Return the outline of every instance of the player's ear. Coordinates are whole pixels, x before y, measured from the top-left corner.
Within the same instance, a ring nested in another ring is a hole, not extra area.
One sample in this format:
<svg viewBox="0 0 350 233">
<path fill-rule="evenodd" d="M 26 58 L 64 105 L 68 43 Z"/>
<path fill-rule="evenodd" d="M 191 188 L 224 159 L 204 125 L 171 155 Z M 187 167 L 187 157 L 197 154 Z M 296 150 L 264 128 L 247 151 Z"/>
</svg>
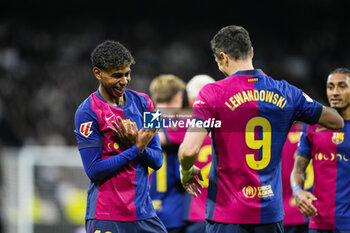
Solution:
<svg viewBox="0 0 350 233">
<path fill-rule="evenodd" d="M 93 72 L 95 76 L 98 80 L 101 80 L 101 70 L 99 68 L 95 67 L 93 67 Z"/>
<path fill-rule="evenodd" d="M 227 55 L 223 52 L 220 52 L 219 56 L 220 54 L 220 60 L 221 60 L 225 59 L 225 55 Z"/>
<path fill-rule="evenodd" d="M 251 48 L 251 59 L 253 59 L 254 55 L 254 50 L 252 46 Z"/>
<path fill-rule="evenodd" d="M 227 66 L 229 66 L 230 60 L 230 58 L 226 53 L 222 52 L 222 56 L 224 61 L 224 64 Z"/>
</svg>

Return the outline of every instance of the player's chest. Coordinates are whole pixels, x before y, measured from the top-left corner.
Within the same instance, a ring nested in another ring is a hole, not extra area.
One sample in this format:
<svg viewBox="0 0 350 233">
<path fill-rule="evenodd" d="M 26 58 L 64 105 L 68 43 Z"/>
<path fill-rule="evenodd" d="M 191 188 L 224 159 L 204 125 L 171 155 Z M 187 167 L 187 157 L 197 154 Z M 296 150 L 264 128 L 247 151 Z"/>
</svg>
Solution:
<svg viewBox="0 0 350 233">
<path fill-rule="evenodd" d="M 310 142 L 312 151 L 311 149 L 312 156 L 314 160 L 314 164 L 324 164 L 325 166 L 330 163 L 347 163 L 350 158 L 350 135 L 345 128 L 339 131 L 327 131 L 315 133 L 311 138 Z"/>
<path fill-rule="evenodd" d="M 128 122 L 134 122 L 138 125 L 137 126 L 139 130 L 142 126 L 143 117 L 141 112 L 137 109 L 132 111 L 128 110 L 114 108 L 110 108 L 100 112 L 99 121 L 99 127 L 101 132 L 105 132 L 110 130 L 107 129 L 110 127 L 114 128 L 114 123 L 116 123 L 120 127 L 120 123 L 118 118 L 120 118 L 121 122 L 124 126 L 125 127 L 127 126 Z"/>
</svg>

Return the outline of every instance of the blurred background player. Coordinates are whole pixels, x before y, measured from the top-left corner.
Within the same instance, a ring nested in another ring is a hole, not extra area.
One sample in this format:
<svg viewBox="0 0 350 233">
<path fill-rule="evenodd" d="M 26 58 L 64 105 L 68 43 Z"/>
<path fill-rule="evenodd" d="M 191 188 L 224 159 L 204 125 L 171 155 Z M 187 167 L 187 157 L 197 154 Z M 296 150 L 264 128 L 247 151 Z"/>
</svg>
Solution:
<svg viewBox="0 0 350 233">
<path fill-rule="evenodd" d="M 178 148 L 183 139 L 185 133 L 185 129 L 170 127 L 168 128 L 162 128 L 159 132 L 163 153 L 164 164 L 159 170 L 152 173 L 151 179 L 150 195 L 157 214 L 166 227 L 167 231 L 173 233 L 184 232 L 185 223 L 183 219 L 184 211 L 184 196 L 185 192 L 180 182 L 178 152 Z M 171 120 L 176 121 L 176 114 L 180 113 L 183 106 L 183 98 L 186 85 L 185 82 L 175 75 L 169 74 L 165 74 L 154 78 L 150 85 L 150 94 L 155 106 L 155 108 L 161 111 L 163 120 Z"/>
<path fill-rule="evenodd" d="M 193 108 L 192 107 L 194 102 L 201 88 L 205 86 L 207 84 L 215 82 L 215 80 L 211 77 L 209 75 L 203 74 L 199 74 L 197 75 L 196 75 L 189 80 L 186 86 L 187 98 L 189 107 Z"/>
<path fill-rule="evenodd" d="M 344 120 L 345 124 L 343 128 L 339 130 L 329 130 L 319 125 L 310 126 L 306 125 L 304 126 L 291 179 L 291 184 L 298 207 L 301 213 L 306 217 L 310 217 L 309 230 L 310 233 L 333 232 L 341 233 L 350 232 L 350 157 L 350 89 L 350 70 L 346 68 L 337 68 L 329 74 L 327 82 L 327 96 L 331 107 L 337 110 Z M 314 178 L 314 185 L 313 194 L 304 190 L 305 186 L 304 181 L 304 173 L 308 164 L 311 159 L 313 159 Z"/>
<path fill-rule="evenodd" d="M 334 129 L 342 128 L 344 124 L 343 120 L 335 110 L 325 107 L 310 98 L 299 89 L 283 81 L 277 81 L 266 75 L 259 69 L 254 69 L 252 62 L 253 50 L 248 32 L 242 27 L 232 25 L 222 28 L 211 41 L 211 47 L 220 71 L 224 73 L 227 78 L 207 85 L 201 89 L 193 106 L 193 117 L 203 122 L 215 119 L 222 123 L 210 128 L 198 127 L 189 128 L 179 149 L 179 156 L 181 167 L 182 183 L 187 192 L 196 197 L 200 192 L 200 185 L 196 177 L 201 178 L 199 169 L 194 165 L 201 146 L 208 134 L 208 131 L 212 132 L 212 167 L 209 178 L 209 187 L 207 201 L 206 217 L 207 221 L 206 232 L 256 232 L 283 232 L 283 208 L 281 175 L 281 157 L 283 146 L 292 123 L 297 119 L 312 124 L 318 123 Z"/>
<path fill-rule="evenodd" d="M 142 129 L 144 112 L 153 110 L 153 104 L 147 95 L 126 89 L 130 82 L 131 65 L 135 63 L 134 59 L 129 51 L 121 43 L 114 41 L 105 41 L 97 46 L 91 54 L 93 73 L 99 82 L 99 89 L 90 95 L 77 109 L 75 117 L 75 130 L 78 146 L 85 171 L 91 181 L 88 193 L 86 215 L 86 232 L 130 232 L 166 232 L 165 227 L 156 215 L 149 194 L 148 167 L 158 170 L 162 165 L 163 160 L 160 142 L 156 129 Z"/>
<path fill-rule="evenodd" d="M 283 197 L 283 207 L 285 215 L 283 222 L 285 233 L 308 233 L 308 218 L 304 217 L 299 211 L 294 197 L 292 191 L 290 184 L 290 177 L 293 167 L 296 155 L 298 142 L 299 142 L 303 124 L 300 122 L 295 122 L 292 126 L 287 136 L 287 138 L 283 148 L 282 155 L 282 175 Z M 311 189 L 313 185 L 313 179 L 314 179 L 312 167 L 312 163 L 311 162 L 306 170 L 306 178 L 304 187 L 307 189 Z"/>
<path fill-rule="evenodd" d="M 203 176 L 204 181 L 202 183 L 204 187 L 201 191 L 203 192 L 196 198 L 195 198 L 186 192 L 185 195 L 185 207 L 186 233 L 205 232 L 205 215 L 206 201 L 208 189 L 209 179 L 208 181 L 211 162 L 211 155 L 212 151 L 211 140 L 210 136 L 207 136 L 203 143 L 198 155 L 198 159 L 195 164 L 200 169 Z M 204 74 L 199 74 L 201 75 L 196 75 L 187 83 L 186 88 L 187 95 L 189 107 L 193 108 L 192 107 L 195 100 L 201 88 L 207 84 L 215 82 L 213 78 L 209 76 Z"/>
</svg>

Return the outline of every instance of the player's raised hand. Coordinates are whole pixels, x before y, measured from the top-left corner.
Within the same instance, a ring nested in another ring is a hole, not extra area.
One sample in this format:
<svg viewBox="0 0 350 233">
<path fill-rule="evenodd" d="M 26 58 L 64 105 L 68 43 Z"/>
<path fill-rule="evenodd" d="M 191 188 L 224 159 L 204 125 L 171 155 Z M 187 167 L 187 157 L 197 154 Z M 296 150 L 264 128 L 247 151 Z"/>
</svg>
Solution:
<svg viewBox="0 0 350 233">
<path fill-rule="evenodd" d="M 203 186 L 199 181 L 199 180 L 203 181 L 204 180 L 201 173 L 200 169 L 196 166 L 194 165 L 188 170 L 184 170 L 181 166 L 180 168 L 180 172 L 181 182 L 185 190 L 191 195 L 195 197 L 197 197 L 200 193 L 201 195 L 201 190 L 199 190 L 203 188 Z M 198 180 L 197 178 L 198 176 Z"/>
<path fill-rule="evenodd" d="M 138 134 L 138 131 L 136 123 L 128 121 L 125 126 L 120 116 L 117 116 L 117 118 L 119 125 L 115 122 L 113 121 L 112 123 L 114 127 L 114 128 L 107 126 L 109 130 L 117 135 L 119 139 L 119 143 L 122 150 L 128 149 L 136 143 L 136 139 Z"/>
<path fill-rule="evenodd" d="M 313 217 L 318 215 L 316 207 L 312 204 L 312 202 L 317 200 L 317 198 L 311 193 L 307 191 L 300 189 L 295 192 L 295 197 L 298 208 L 301 213 L 306 217 Z"/>
<path fill-rule="evenodd" d="M 156 134 L 159 130 L 160 129 L 148 129 L 142 128 L 138 133 L 136 140 L 136 146 L 140 149 L 141 153 Z"/>
</svg>

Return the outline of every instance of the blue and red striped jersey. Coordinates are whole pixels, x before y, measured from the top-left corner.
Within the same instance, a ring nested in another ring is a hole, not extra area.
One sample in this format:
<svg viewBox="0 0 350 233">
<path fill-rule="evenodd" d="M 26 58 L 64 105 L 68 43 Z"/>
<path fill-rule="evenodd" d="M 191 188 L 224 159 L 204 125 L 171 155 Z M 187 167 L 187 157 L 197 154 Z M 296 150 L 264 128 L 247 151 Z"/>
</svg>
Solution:
<svg viewBox="0 0 350 233">
<path fill-rule="evenodd" d="M 314 186 L 313 193 L 318 199 L 312 202 L 318 212 L 318 216 L 310 218 L 309 227 L 314 229 L 335 230 L 350 230 L 350 168 L 350 135 L 346 132 L 350 132 L 350 120 L 345 120 L 344 128 L 340 130 L 329 130 L 319 125 L 310 126 L 306 125 L 304 126 L 297 154 L 313 160 L 314 174 Z"/>
<path fill-rule="evenodd" d="M 278 81 L 266 75 L 260 69 L 240 71 L 220 81 L 206 85 L 201 90 L 193 106 L 193 117 L 201 120 L 206 126 L 208 121 L 221 122 L 212 128 L 212 166 L 209 177 L 209 185 L 206 218 L 217 222 L 251 224 L 270 223 L 282 221 L 284 216 L 283 209 L 281 173 L 281 160 L 283 146 L 292 123 L 297 120 L 313 124 L 317 123 L 322 111 L 322 105 L 313 100 L 297 88 L 284 81 Z"/>
<path fill-rule="evenodd" d="M 125 95 L 126 101 L 124 105 L 116 106 L 111 105 L 106 102 L 98 91 L 90 95 L 79 107 L 76 112 L 75 119 L 75 131 L 77 140 L 85 171 L 91 179 L 90 187 L 88 193 L 86 219 L 94 219 L 118 221 L 132 221 L 141 220 L 156 216 L 149 193 L 148 166 L 159 168 L 162 164 L 163 159 L 159 138 L 157 134 L 151 141 L 142 153 L 135 145 L 128 149 L 122 150 L 119 145 L 119 140 L 117 136 L 108 130 L 108 126 L 113 127 L 112 121 L 118 122 L 117 116 L 121 117 L 124 123 L 128 121 L 136 122 L 138 129 L 142 129 L 144 112 L 153 110 L 153 105 L 150 99 L 147 95 L 130 90 L 126 90 Z M 92 154 L 87 153 L 92 147 Z"/>
</svg>

